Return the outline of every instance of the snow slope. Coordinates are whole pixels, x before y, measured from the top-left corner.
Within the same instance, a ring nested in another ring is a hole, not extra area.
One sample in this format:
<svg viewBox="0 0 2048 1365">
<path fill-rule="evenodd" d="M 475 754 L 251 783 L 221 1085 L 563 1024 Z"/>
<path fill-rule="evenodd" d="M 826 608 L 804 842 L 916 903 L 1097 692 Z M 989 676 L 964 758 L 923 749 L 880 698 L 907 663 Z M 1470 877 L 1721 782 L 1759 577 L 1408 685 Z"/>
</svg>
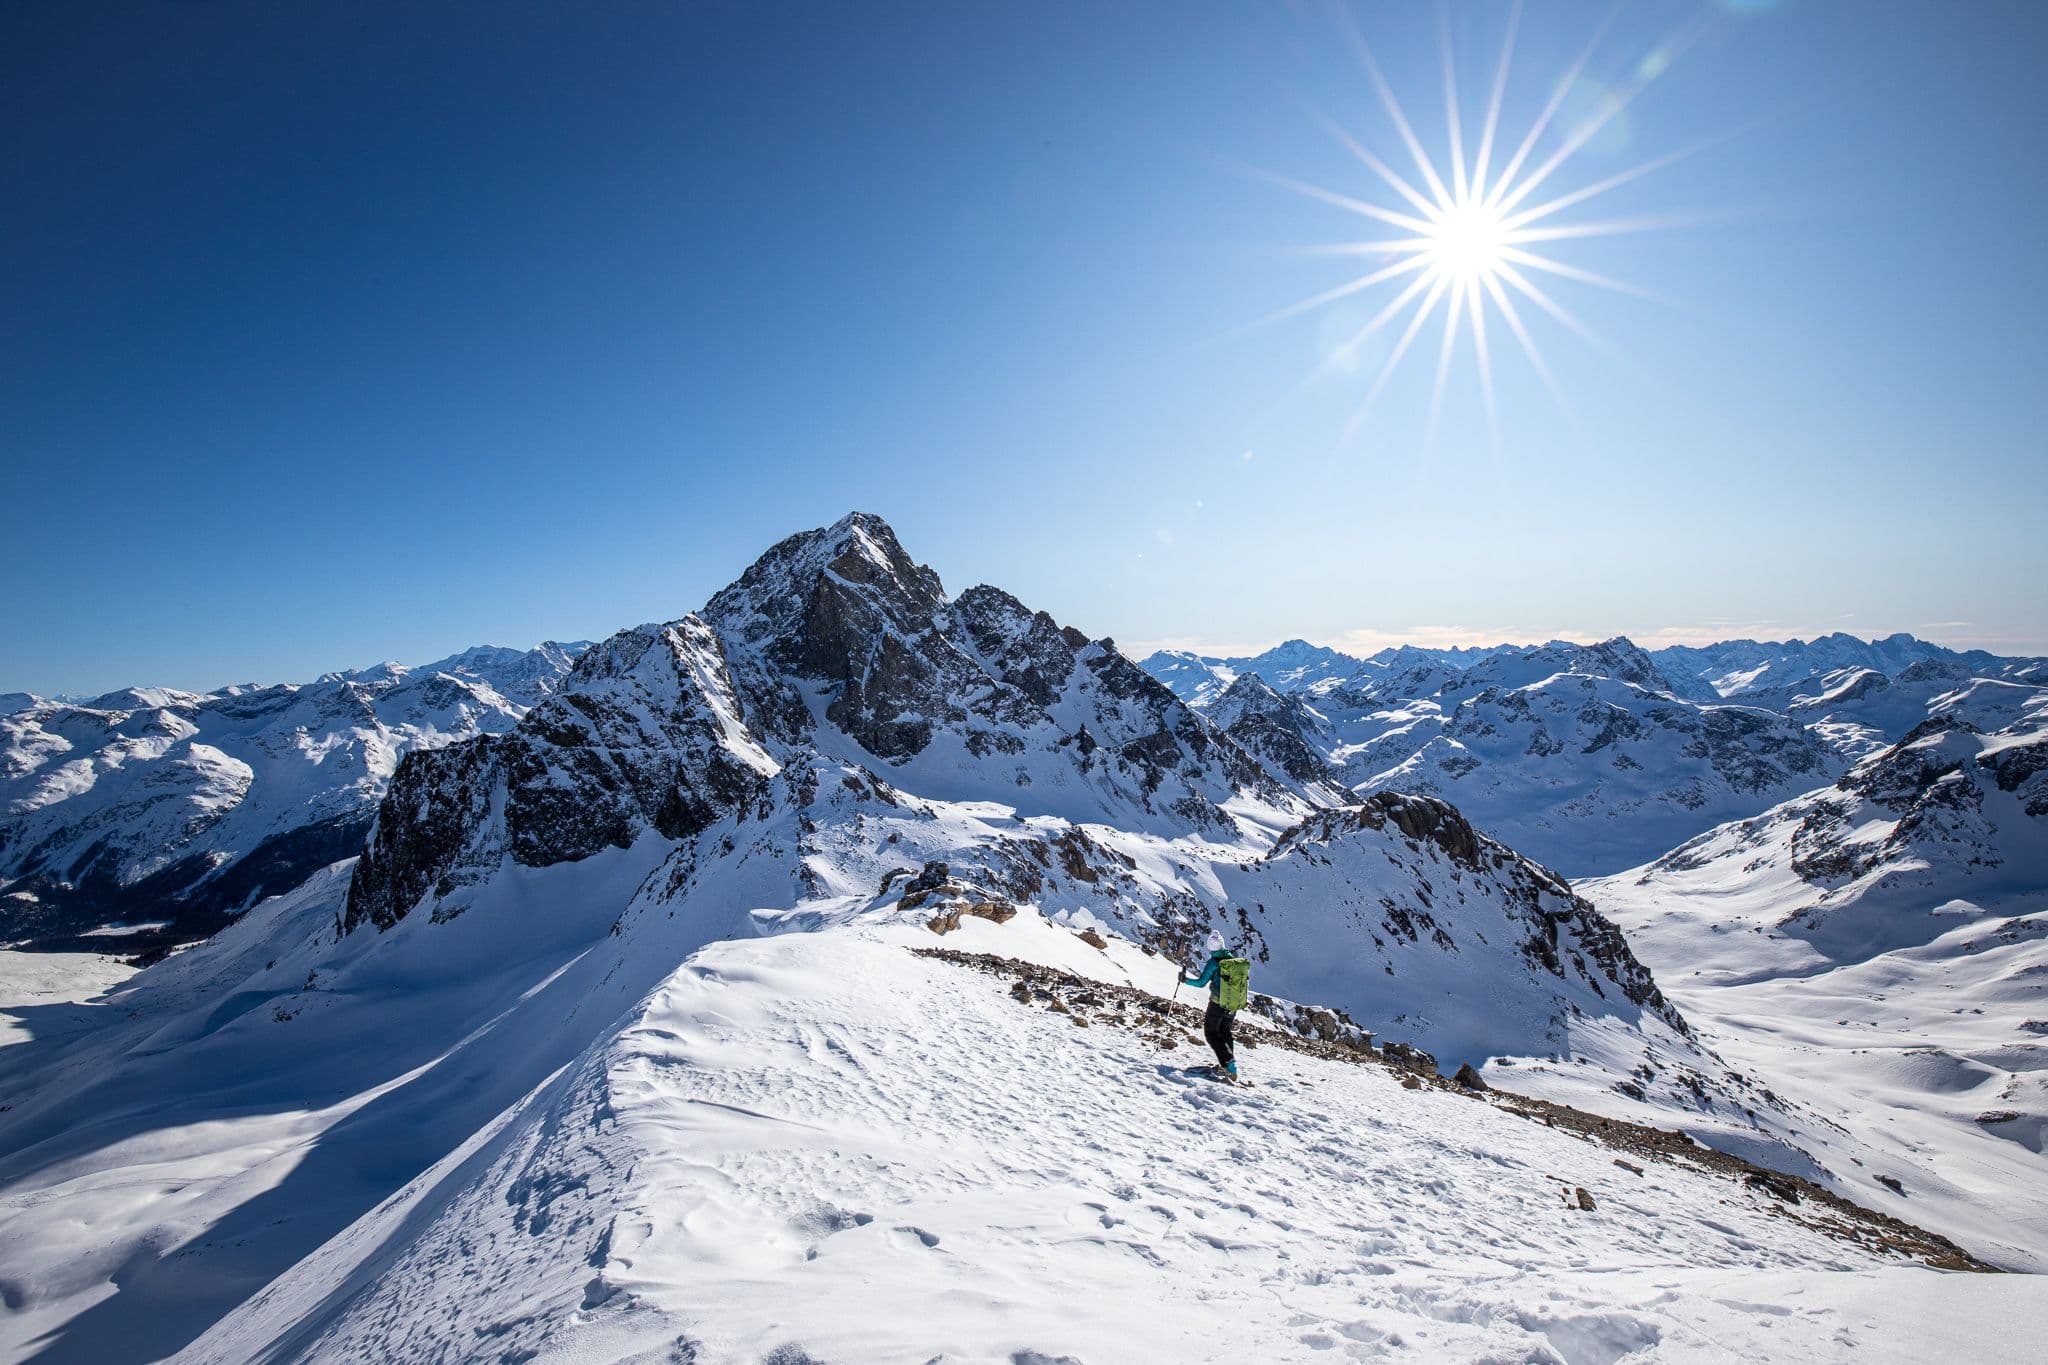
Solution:
<svg viewBox="0 0 2048 1365">
<path fill-rule="evenodd" d="M 1444 802 L 1386 793 L 1331 811 L 1115 652 L 985 586 L 951 598 L 878 519 L 858 515 L 779 544 L 698 613 L 600 642 L 507 731 L 407 753 L 390 782 L 366 850 L 121 985 L 94 1006 L 23 1019 L 30 1040 L 0 1051 L 0 1089 L 26 1097 L 0 1114 L 0 1269 L 17 1349 L 51 1360 L 169 1352 L 209 1337 L 200 1355 L 415 1355 L 528 1336 L 499 1306 L 572 1283 L 586 1313 L 615 1297 L 598 1271 L 699 1284 L 729 1272 L 781 1303 L 778 1216 L 824 1224 L 862 1211 L 842 1190 L 883 1181 L 859 1163 L 817 1174 L 775 1157 L 746 1185 L 743 1153 L 691 1175 L 726 1138 L 693 1123 L 801 1121 L 843 1155 L 881 1122 L 843 1092 L 862 1073 L 903 1117 L 892 1140 L 918 1170 L 927 1132 L 952 1148 L 1037 1122 L 1044 1097 L 1072 1079 L 1070 1054 L 1028 1042 L 1041 1025 L 960 1006 L 962 986 L 901 954 L 912 943 L 1000 937 L 1004 952 L 1172 989 L 1154 948 L 1182 956 L 1213 926 L 1246 945 L 1271 1018 L 1355 1039 L 1358 1026 L 1566 1099 L 1598 1101 L 1647 1119 L 1682 1112 L 1701 1135 L 1796 1169 L 1797 1104 L 1775 1100 L 1700 1044 L 1613 927 L 1555 875 L 1484 837 Z M 1304 1167 L 1341 1186 L 1379 1091 L 1347 1071 L 1321 1080 L 1350 1107 L 1270 1114 L 1240 1156 L 1275 1190 Z M 1220 1098 L 1140 1067 L 1123 1129 L 1059 1120 L 1060 1137 L 1128 1163 L 1134 1132 L 1176 1132 L 1162 1106 Z M 1773 1241 L 1764 1221 L 1660 1264 L 1862 1266 L 1835 1241 Z M 1341 1239 L 1349 1195 L 1327 1195 L 1320 1210 L 1256 1205 L 1280 1240 L 1201 1243 L 1258 1265 Z M 1575 1190 L 1594 1161 L 1516 1118 L 1467 1174 L 1483 1190 L 1495 1165 L 1528 1182 L 1512 1134 Z M 978 1190 L 996 1177 L 1023 1207 L 1042 1198 L 1034 1171 L 1071 1181 L 1073 1151 L 1055 1144 L 1017 1168 L 947 1167 Z M 654 1215 L 700 1176 L 736 1191 L 680 1243 L 658 1243 Z M 662 1079 L 722 1067 L 771 1079 L 791 1111 L 724 1087 L 673 1096 Z M 460 1300 L 426 1307 L 399 1286 L 452 1241 L 477 1249 L 472 1280 L 436 1269 L 416 1290 Z M 633 1146 L 632 1094 L 683 1124 L 681 1145 Z M 683 1060 L 648 1063 L 649 1092 L 612 1077 L 667 1028 Z M 768 1056 L 771 1020 L 814 1019 L 800 1066 Z M 1399 1305 L 1329 1322 L 1373 1332 L 1435 1334 Z M 1660 1237 L 1634 1219 L 1600 1264 L 1637 1266 Z M 522 1209 L 501 1263 L 482 1250 L 486 1210 Z M 599 1200 L 605 1240 L 566 1242 L 572 1203 Z M 1544 1181 L 1510 1263 L 1557 1223 Z M 1449 1233 L 1372 1223 L 1420 1260 Z M 1484 1342 L 1505 1302 L 1482 1294 L 1444 1310 L 1485 1326 Z M 1039 1266 L 1059 1244 L 1028 1217 L 1014 1234 Z M 1397 1142 L 1412 1167 L 1445 1131 L 1428 1123 Z M 902 1074 L 844 1069 L 867 1048 L 895 1054 Z M 1025 1089 L 1002 1091 L 981 1063 L 995 1049 Z M 1019 1274 L 995 1251 L 969 1258 L 972 1274 Z M 929 1228 L 942 1247 L 986 1202 Z M 501 1188 L 493 1171 L 531 1159 L 543 1164 Z M 1544 1338 L 1541 1312 L 1499 1340 Z M 699 992 L 666 1024 L 664 992 Z M 1622 1337 L 1686 1329 L 1628 1319 Z M 1726 1183 L 1683 1196 L 1723 1205 Z M 1492 1243 L 1455 1243 L 1483 1264 Z M 997 1330 L 975 1316 L 961 1341 Z"/>
<path fill-rule="evenodd" d="M 135 688 L 76 704 L 41 701 L 0 718 L 0 940 L 83 947 L 84 935 L 112 925 L 148 922 L 127 935 L 126 948 L 137 951 L 201 937 L 257 898 L 288 890 L 320 866 L 358 851 L 376 805 L 403 752 L 507 728 L 554 688 L 583 646 L 548 643 L 528 652 L 482 647 L 415 669 L 389 663 L 303 685 L 237 686 L 206 694 Z"/>
<path fill-rule="evenodd" d="M 0 1281 L 10 1289 L 0 1351 L 41 1360 L 145 1359 L 182 1346 L 181 1360 L 688 1359 L 1243 1359 L 1417 1352 L 1429 1358 L 1610 1359 L 1653 1346 L 1661 1358 L 1918 1358 L 1930 1316 L 2026 1317 L 2048 1307 L 2039 1279 L 1945 1275 L 1829 1233 L 1826 1213 L 1672 1160 L 1617 1164 L 1616 1149 L 1443 1088 L 1403 1089 L 1396 1071 L 1257 1047 L 1245 1053 L 1255 1088 L 1228 1089 L 1184 1072 L 1200 1048 L 1015 1002 L 999 980 L 905 951 L 939 941 L 1169 992 L 1170 964 L 1114 938 L 1101 950 L 1029 910 L 1001 924 L 967 915 L 942 941 L 898 898 L 746 913 L 750 873 L 728 867 L 718 904 L 607 917 L 595 909 L 646 860 L 621 850 L 497 882 L 493 905 L 334 939 L 345 864 L 117 990 L 101 1034 L 0 1051 L 38 1080 L 26 1109 L 0 1116 Z"/>
<path fill-rule="evenodd" d="M 1114 650 L 982 586 L 948 600 L 935 574 L 911 561 L 879 519 L 860 515 L 779 544 L 696 616 L 626 631 L 588 650 L 558 691 L 506 734 L 410 755 L 398 773 L 352 883 L 344 928 L 463 916 L 507 865 L 543 868 L 656 839 L 671 845 L 647 894 L 680 902 L 732 857 L 780 868 L 789 899 L 867 894 L 935 862 L 986 899 L 1096 916 L 1130 936 L 1182 948 L 1217 924 L 1252 943 L 1275 993 L 1318 998 L 1461 1062 L 1565 1052 L 1582 1016 L 1621 1021 L 1599 1064 L 1628 1075 L 1652 1043 L 1689 1054 L 1691 1046 L 1617 936 L 1555 876 L 1486 839 L 1443 803 L 1380 795 L 1337 817 L 1313 818 L 1330 795 L 1260 763 Z M 1707 1057 L 1689 1058 L 1723 1092 L 1740 1086 Z"/>
<path fill-rule="evenodd" d="M 1839 784 L 1703 835 L 1645 868 L 1576 886 L 1618 921 L 1707 1042 L 1732 1063 L 1832 1120 L 1805 1143 L 1839 1190 L 1948 1233 L 2002 1264 L 2048 1269 L 2048 914 L 2048 728 L 2035 716 L 1988 735 L 1953 717 L 1925 721 L 1899 743 L 1862 761 Z"/>
</svg>

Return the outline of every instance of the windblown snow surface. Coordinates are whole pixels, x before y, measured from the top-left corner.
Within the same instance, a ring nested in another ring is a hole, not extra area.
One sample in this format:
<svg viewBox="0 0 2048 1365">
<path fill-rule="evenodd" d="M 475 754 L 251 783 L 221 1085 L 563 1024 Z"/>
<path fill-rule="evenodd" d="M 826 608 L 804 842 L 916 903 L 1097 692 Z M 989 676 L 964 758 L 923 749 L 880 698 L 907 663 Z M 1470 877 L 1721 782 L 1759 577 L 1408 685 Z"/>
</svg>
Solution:
<svg viewBox="0 0 2048 1365">
<path fill-rule="evenodd" d="M 447 924 L 407 920 L 386 934 L 335 941 L 345 864 L 100 1000 L 110 1022 L 34 1066 L 34 1102 L 12 1119 L 0 1216 L 1 1352 L 14 1359 L 363 1360 L 1095 1361 L 1368 1358 L 1486 1360 L 2014 1358 L 2016 1328 L 2048 1310 L 2039 1278 L 1940 1273 L 1844 1244 L 1760 1192 L 1676 1163 L 1622 1169 L 1611 1149 L 1443 1089 L 1403 1090 L 1395 1071 L 1258 1047 L 1244 1053 L 1255 1087 L 1229 1088 L 1187 1073 L 1199 1053 L 1014 1002 L 998 979 L 910 953 L 936 940 L 919 914 L 867 899 L 750 915 L 744 878 L 728 885 L 731 924 L 599 911 L 648 864 L 637 848 L 531 874 Z M 1114 937 L 1103 951 L 1034 912 L 1000 925 L 969 917 L 943 943 L 1171 992 L 1171 966 Z M 1562 1196 L 1583 1186 L 1598 1204 L 1587 1212 Z"/>
</svg>

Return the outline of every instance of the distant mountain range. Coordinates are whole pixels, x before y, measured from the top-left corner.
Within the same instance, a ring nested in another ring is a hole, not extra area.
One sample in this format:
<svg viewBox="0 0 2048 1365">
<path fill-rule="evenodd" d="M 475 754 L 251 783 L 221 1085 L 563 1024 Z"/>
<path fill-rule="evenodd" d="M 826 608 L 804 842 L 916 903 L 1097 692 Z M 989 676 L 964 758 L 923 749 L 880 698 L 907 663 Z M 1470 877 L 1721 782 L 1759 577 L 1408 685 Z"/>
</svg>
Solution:
<svg viewBox="0 0 2048 1365">
<path fill-rule="evenodd" d="M 1953 651 L 1902 635 L 1871 643 L 1837 635 L 1806 642 L 1730 644 L 1647 652 L 1626 639 L 1458 650 L 1389 649 L 1361 659 L 1295 639 L 1256 656 L 1219 658 L 1166 650 L 1146 658 L 1144 667 L 1290 781 L 1362 795 L 1389 790 L 1435 794 L 1454 803 L 1483 830 L 1571 876 L 1605 874 L 1641 863 L 1726 820 L 1740 818 L 1832 781 L 1853 761 L 1897 739 L 1929 715 L 2016 716 L 2040 704 L 2048 677 L 2043 661 Z"/>
<path fill-rule="evenodd" d="M 260 898 L 290 890 L 322 866 L 358 852 L 390 778 L 405 752 L 508 729 L 553 691 L 586 645 L 549 643 L 525 651 L 483 646 L 416 668 L 388 662 L 299 684 L 233 686 L 202 694 L 159 688 L 131 688 L 75 703 L 15 694 L 0 719 L 0 940 L 146 950 L 202 937 Z"/>
<path fill-rule="evenodd" d="M 1666 689 L 1693 701 L 1731 700 L 1745 694 L 1807 688 L 1821 677 L 1847 669 L 1866 669 L 1890 676 L 1927 660 L 1962 668 L 1973 676 L 2008 677 L 2017 681 L 2048 681 L 2048 658 L 1997 656 L 1981 650 L 1957 651 L 1901 633 L 1873 641 L 1837 633 L 1807 641 L 1761 642 L 1744 639 L 1697 647 L 1671 646 L 1643 652 L 1623 636 L 1605 645 L 1581 645 L 1557 639 L 1541 646 L 1504 645 L 1436 650 L 1403 644 L 1360 657 L 1295 638 L 1256 655 L 1214 656 L 1181 650 L 1157 650 L 1141 664 L 1184 699 L 1201 706 L 1214 699 L 1240 674 L 1255 673 L 1279 691 L 1300 692 L 1332 679 L 1389 699 L 1422 695 L 1417 682 L 1435 670 L 1447 678 L 1504 654 L 1569 661 L 1580 651 L 1622 646 L 1646 659 Z"/>
</svg>

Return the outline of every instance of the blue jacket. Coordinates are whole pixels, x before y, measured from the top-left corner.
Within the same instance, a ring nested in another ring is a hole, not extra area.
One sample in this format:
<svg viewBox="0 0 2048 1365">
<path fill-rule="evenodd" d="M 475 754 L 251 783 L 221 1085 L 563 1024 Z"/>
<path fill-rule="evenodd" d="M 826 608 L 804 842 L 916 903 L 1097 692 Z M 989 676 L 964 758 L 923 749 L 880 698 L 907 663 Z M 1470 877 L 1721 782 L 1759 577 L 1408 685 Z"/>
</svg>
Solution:
<svg viewBox="0 0 2048 1365">
<path fill-rule="evenodd" d="M 1194 987 L 1208 986 L 1212 999 L 1220 992 L 1219 965 L 1220 960 L 1230 955 L 1229 949 L 1213 950 L 1198 977 L 1191 979 L 1182 979 L 1181 984 Z"/>
</svg>

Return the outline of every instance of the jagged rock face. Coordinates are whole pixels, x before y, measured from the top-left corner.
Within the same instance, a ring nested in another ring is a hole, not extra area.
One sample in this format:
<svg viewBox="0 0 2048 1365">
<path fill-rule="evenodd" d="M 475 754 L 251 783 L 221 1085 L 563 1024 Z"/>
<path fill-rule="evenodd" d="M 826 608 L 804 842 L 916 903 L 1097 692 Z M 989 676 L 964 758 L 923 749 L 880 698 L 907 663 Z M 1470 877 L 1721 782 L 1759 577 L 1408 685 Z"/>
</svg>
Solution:
<svg viewBox="0 0 2048 1365">
<path fill-rule="evenodd" d="M 458 887 L 488 878 L 503 857 L 534 868 L 582 859 L 609 847 L 626 848 L 650 830 L 671 841 L 688 838 L 755 798 L 780 765 L 750 736 L 717 638 L 702 620 L 690 616 L 672 624 L 629 629 L 588 650 L 558 690 L 506 734 L 412 755 L 401 765 L 351 885 L 343 932 L 365 922 L 388 928 L 430 892 L 443 901 Z"/>
<path fill-rule="evenodd" d="M 857 513 L 835 526 L 785 539 L 712 599 L 703 616 L 625 632 L 589 650 L 559 688 L 504 737 L 408 762 L 357 873 L 343 927 L 394 923 L 431 895 L 438 915 L 461 908 L 447 899 L 507 859 L 535 867 L 579 859 L 653 835 L 681 847 L 720 820 L 744 818 L 749 808 L 801 811 L 802 848 L 822 817 L 820 783 L 841 781 L 887 807 L 902 801 L 876 773 L 902 770 L 1019 806 L 1047 788 L 1045 810 L 1126 825 L 1235 836 L 1239 827 L 1223 806 L 1247 797 L 1285 821 L 1307 804 L 1107 642 L 1091 642 L 995 588 L 976 587 L 949 602 L 935 573 L 914 563 L 880 519 Z M 763 786 L 777 770 L 787 776 L 770 799 Z M 481 783 L 498 794 L 485 801 L 470 789 Z"/>
<path fill-rule="evenodd" d="M 496 866 L 503 840 L 481 841 L 501 785 L 495 743 L 481 738 L 437 750 L 415 752 L 402 761 L 381 804 L 375 826 L 353 874 L 342 926 L 344 933 L 367 921 L 383 928 L 397 923 L 430 888 L 443 898 L 463 884 L 478 882 Z"/>
<path fill-rule="evenodd" d="M 317 868 L 356 852 L 402 753 L 511 728 L 533 700 L 549 694 L 579 647 L 549 644 L 532 651 L 478 649 L 416 670 L 388 664 L 303 685 L 239 686 L 208 694 L 132 688 L 81 704 L 39 702 L 0 719 L 0 939 L 55 946 L 85 932 L 121 922 L 167 922 L 160 928 L 91 942 L 141 952 L 206 936 L 254 900 L 291 889 Z"/>
<path fill-rule="evenodd" d="M 1055 752 L 1117 796 L 1195 826 L 1229 827 L 1218 806 L 1234 791 L 1249 788 L 1284 804 L 1288 799 L 1246 755 L 1107 642 L 1092 642 L 995 588 L 976 586 L 949 604 L 936 574 L 908 558 L 885 522 L 856 513 L 838 525 L 785 540 L 710 603 L 704 615 L 726 642 L 737 687 L 753 716 L 772 715 L 772 740 L 829 749 L 832 741 L 813 727 L 792 678 L 823 683 L 824 720 L 843 731 L 871 757 L 898 764 L 918 757 L 942 733 L 950 733 L 975 759 L 1014 758 L 1027 770 L 1033 753 Z"/>
<path fill-rule="evenodd" d="M 1208 719 L 1278 775 L 1327 795 L 1328 800 L 1341 803 L 1349 798 L 1324 754 L 1333 741 L 1324 718 L 1297 695 L 1279 694 L 1256 673 L 1243 673 L 1207 711 Z"/>
<path fill-rule="evenodd" d="M 1977 759 L 1977 766 L 1990 776 L 1999 790 L 2013 795 L 2028 816 L 2038 818 L 2048 817 L 2048 733 L 2038 733 L 1996 748 L 1988 748 Z"/>
<path fill-rule="evenodd" d="M 1088 643 L 1078 631 L 1064 630 L 1046 613 L 1030 611 L 1009 593 L 981 584 L 962 593 L 953 606 L 953 615 L 966 631 L 974 652 L 992 674 L 1040 708 L 1050 705 L 1063 693 L 1071 678 L 1079 649 Z"/>
<path fill-rule="evenodd" d="M 792 680 L 822 682 L 836 689 L 825 716 L 873 753 L 884 758 L 909 757 L 926 747 L 934 726 L 963 718 L 952 699 L 969 670 L 934 624 L 946 607 L 938 575 L 910 560 L 885 522 L 857 513 L 838 527 L 794 535 L 779 543 L 708 604 L 702 616 L 734 647 L 745 689 L 762 695 L 755 709 L 767 734 L 789 743 L 802 739 L 808 716 Z"/>
</svg>

